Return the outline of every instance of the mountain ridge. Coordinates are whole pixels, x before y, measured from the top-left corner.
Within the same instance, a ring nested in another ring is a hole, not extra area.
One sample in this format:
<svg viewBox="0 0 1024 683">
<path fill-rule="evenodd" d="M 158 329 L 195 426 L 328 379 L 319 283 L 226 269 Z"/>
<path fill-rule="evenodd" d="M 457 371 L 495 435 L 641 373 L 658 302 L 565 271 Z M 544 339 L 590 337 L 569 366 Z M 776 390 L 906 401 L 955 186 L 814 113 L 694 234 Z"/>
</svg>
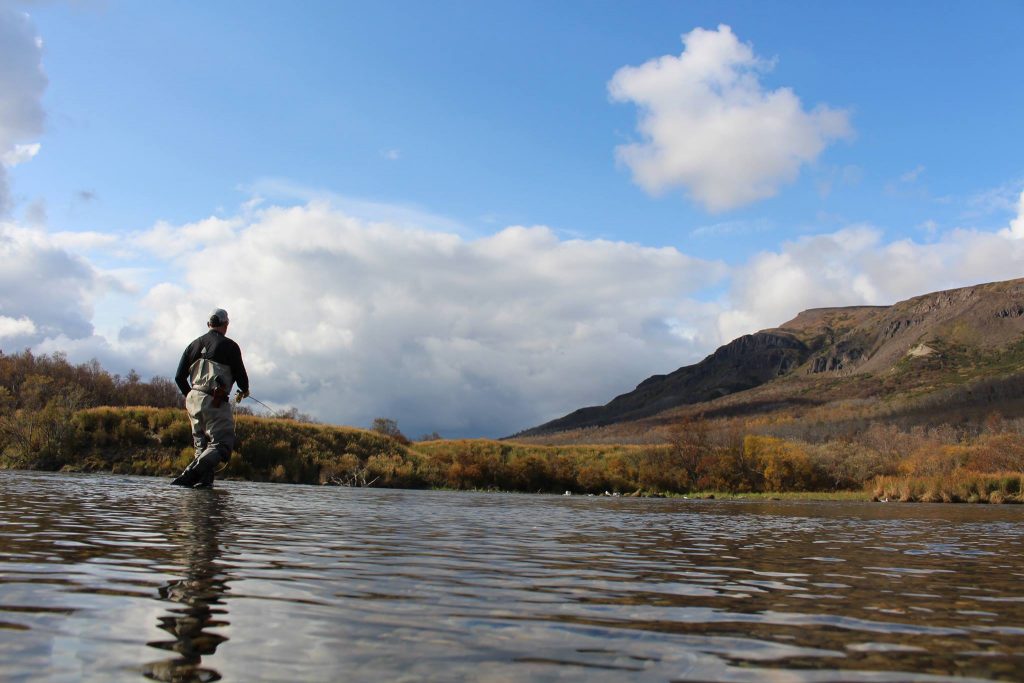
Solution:
<svg viewBox="0 0 1024 683">
<path fill-rule="evenodd" d="M 516 434 L 515 438 L 544 436 L 572 430 L 596 428 L 641 420 L 685 406 L 716 405 L 722 399 L 771 385 L 787 401 L 806 391 L 800 377 L 832 377 L 840 380 L 839 396 L 843 393 L 842 380 L 849 380 L 849 393 L 886 396 L 905 391 L 925 391 L 929 385 L 987 376 L 985 370 L 1024 339 L 1024 278 L 938 291 L 909 298 L 888 306 L 844 306 L 806 309 L 785 323 L 734 339 L 697 363 L 644 379 L 631 391 L 619 395 L 604 405 L 586 407 Z M 1024 372 L 1024 366 L 1011 363 L 1008 370 Z"/>
</svg>

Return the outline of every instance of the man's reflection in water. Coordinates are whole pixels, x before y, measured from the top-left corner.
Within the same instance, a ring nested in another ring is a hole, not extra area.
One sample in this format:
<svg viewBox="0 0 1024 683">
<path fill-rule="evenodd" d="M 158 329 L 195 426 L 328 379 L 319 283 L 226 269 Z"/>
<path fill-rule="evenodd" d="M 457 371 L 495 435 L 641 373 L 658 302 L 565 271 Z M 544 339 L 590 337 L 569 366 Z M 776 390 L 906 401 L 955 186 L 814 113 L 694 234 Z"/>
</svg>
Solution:
<svg viewBox="0 0 1024 683">
<path fill-rule="evenodd" d="M 218 646 L 228 638 L 208 630 L 229 624 L 224 618 L 227 613 L 222 598 L 228 587 L 229 574 L 218 562 L 220 551 L 217 538 L 225 522 L 224 516 L 229 508 L 227 492 L 218 489 L 182 490 L 182 508 L 176 518 L 172 534 L 186 568 L 184 578 L 174 580 L 159 589 L 160 599 L 176 603 L 165 616 L 159 617 L 159 627 L 172 635 L 174 639 L 149 642 L 149 646 L 175 652 L 177 656 L 148 664 L 144 669 L 144 675 L 153 680 L 174 682 L 215 681 L 222 677 L 215 670 L 200 667 L 202 656 L 213 654 Z"/>
</svg>

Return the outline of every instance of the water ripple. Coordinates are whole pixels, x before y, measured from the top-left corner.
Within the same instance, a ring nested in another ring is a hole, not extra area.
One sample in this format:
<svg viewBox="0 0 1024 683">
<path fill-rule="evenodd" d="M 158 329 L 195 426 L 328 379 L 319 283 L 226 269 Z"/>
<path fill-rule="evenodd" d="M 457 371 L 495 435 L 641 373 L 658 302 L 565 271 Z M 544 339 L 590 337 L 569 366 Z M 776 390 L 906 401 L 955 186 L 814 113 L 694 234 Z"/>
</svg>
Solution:
<svg viewBox="0 0 1024 683">
<path fill-rule="evenodd" d="M 1024 625 L 1024 515 L 1019 507 L 939 506 L 653 500 L 344 489 L 228 483 L 213 491 L 181 491 L 147 478 L 0 472 L 0 680 L 219 680 L 558 680 L 566 678 L 655 681 L 868 681 L 1021 680 Z"/>
</svg>

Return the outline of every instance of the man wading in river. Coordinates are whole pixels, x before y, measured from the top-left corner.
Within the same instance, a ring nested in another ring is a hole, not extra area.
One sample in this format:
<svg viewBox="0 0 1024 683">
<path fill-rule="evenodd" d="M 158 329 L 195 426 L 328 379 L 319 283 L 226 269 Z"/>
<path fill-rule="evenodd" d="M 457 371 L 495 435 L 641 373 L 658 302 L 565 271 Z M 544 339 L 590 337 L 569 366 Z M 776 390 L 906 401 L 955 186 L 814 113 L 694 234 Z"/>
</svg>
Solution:
<svg viewBox="0 0 1024 683">
<path fill-rule="evenodd" d="M 225 336 L 229 321 L 227 312 L 216 308 L 211 314 L 207 324 L 210 330 L 190 344 L 183 353 L 174 379 L 185 398 L 186 409 L 190 418 L 195 449 L 195 460 L 171 483 L 179 486 L 212 487 L 216 465 L 229 458 L 234 444 L 234 424 L 229 395 L 233 382 L 238 384 L 236 403 L 248 396 L 249 383 L 238 344 Z"/>
</svg>

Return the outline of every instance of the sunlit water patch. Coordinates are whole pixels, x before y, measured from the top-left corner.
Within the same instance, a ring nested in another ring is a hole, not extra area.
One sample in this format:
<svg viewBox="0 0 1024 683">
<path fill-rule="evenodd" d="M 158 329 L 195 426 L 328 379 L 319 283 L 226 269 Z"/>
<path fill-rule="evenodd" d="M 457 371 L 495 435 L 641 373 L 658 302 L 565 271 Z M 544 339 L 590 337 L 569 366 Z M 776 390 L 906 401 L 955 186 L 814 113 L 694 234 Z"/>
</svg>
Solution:
<svg viewBox="0 0 1024 683">
<path fill-rule="evenodd" d="M 1012 506 L 980 506 L 655 500 L 328 488 L 226 482 L 213 491 L 180 490 L 148 478 L 0 472 L 0 681 L 146 680 L 183 681 L 491 680 L 796 681 L 1024 680 L 1024 509 Z"/>
</svg>

